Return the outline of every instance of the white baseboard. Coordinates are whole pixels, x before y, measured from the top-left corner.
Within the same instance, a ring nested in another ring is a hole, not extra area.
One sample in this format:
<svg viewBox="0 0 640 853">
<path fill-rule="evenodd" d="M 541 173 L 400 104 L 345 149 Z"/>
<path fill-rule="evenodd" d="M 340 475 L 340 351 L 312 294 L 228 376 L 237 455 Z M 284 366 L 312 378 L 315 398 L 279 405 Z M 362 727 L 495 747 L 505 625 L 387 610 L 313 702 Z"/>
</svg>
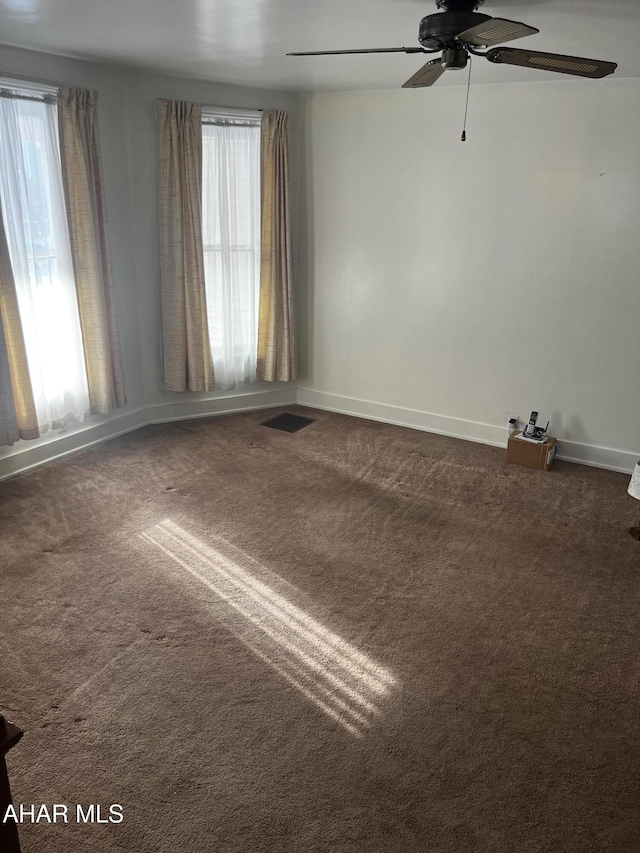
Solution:
<svg viewBox="0 0 640 853">
<path fill-rule="evenodd" d="M 118 437 L 147 425 L 227 414 L 292 405 L 296 403 L 296 388 L 273 389 L 244 394 L 232 395 L 206 400 L 190 401 L 167 404 L 158 404 L 111 416 L 107 420 L 90 426 L 78 425 L 68 433 L 46 435 L 45 440 L 31 446 L 25 441 L 24 448 L 15 444 L 15 450 L 0 458 L 0 481 L 16 476 L 34 468 Z"/>
<path fill-rule="evenodd" d="M 483 423 L 446 416 L 322 392 L 299 387 L 297 391 L 297 401 L 299 405 L 368 419 L 494 446 L 506 447 L 507 433 L 505 428 Z M 638 454 L 626 451 L 567 441 L 559 441 L 557 458 L 563 460 L 625 473 L 631 473 L 638 458 Z"/>
<path fill-rule="evenodd" d="M 14 444 L 15 451 L 0 458 L 0 481 L 23 473 L 31 469 L 56 460 L 78 451 L 86 449 L 140 428 L 148 423 L 146 416 L 146 408 L 140 408 L 129 412 L 125 412 L 100 423 L 91 426 L 81 425 L 72 425 L 71 431 L 63 433 L 53 433 L 44 436 L 45 440 L 36 444 L 25 442 L 23 447 Z"/>
<path fill-rule="evenodd" d="M 570 462 L 631 474 L 638 459 L 638 453 L 593 445 L 583 444 L 575 442 L 559 440 L 557 458 Z"/>
<path fill-rule="evenodd" d="M 147 408 L 148 423 L 154 424 L 185 420 L 218 415 L 239 413 L 244 411 L 265 409 L 296 404 L 296 389 L 291 387 L 271 390 L 262 390 L 247 394 L 231 395 L 214 399 L 194 401 L 180 401 L 176 403 L 164 403 L 152 405 Z"/>
<path fill-rule="evenodd" d="M 0 481 L 18 475 L 38 466 L 101 443 L 148 425 L 292 405 L 296 404 L 410 428 L 494 446 L 505 447 L 507 439 L 505 428 L 493 425 L 332 394 L 305 388 L 286 387 L 203 400 L 157 404 L 123 413 L 90 427 L 85 425 L 68 434 L 56 435 L 34 446 L 10 452 L 0 459 Z M 585 465 L 631 474 L 639 455 L 632 452 L 567 441 L 559 441 L 557 458 Z"/>
<path fill-rule="evenodd" d="M 298 404 L 316 408 L 425 431 L 494 446 L 506 446 L 506 429 L 487 424 L 446 416 L 353 398 L 298 387 Z"/>
</svg>

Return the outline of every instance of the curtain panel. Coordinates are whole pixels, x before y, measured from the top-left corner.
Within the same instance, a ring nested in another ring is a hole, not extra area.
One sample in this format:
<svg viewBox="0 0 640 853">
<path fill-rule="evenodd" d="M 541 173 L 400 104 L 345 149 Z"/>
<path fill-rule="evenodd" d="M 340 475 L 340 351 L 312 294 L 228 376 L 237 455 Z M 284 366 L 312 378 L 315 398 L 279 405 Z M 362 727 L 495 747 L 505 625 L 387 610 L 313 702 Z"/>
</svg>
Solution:
<svg viewBox="0 0 640 853">
<path fill-rule="evenodd" d="M 40 437 L 35 406 L 29 375 L 27 357 L 18 306 L 18 301 L 3 220 L 0 215 L 0 445 L 10 445 L 20 439 L 34 439 Z"/>
<path fill-rule="evenodd" d="M 163 329 L 164 385 L 168 391 L 210 391 L 216 388 L 209 337 L 206 300 L 202 232 L 202 133 L 200 105 L 185 102 L 160 100 L 157 105 L 159 152 L 159 201 L 161 286 Z"/>
<path fill-rule="evenodd" d="M 91 414 L 105 414 L 126 404 L 118 334 L 117 330 L 107 234 L 97 106 L 98 92 L 72 87 L 61 87 L 58 96 L 58 125 L 62 176 L 86 368 Z"/>
<path fill-rule="evenodd" d="M 265 110 L 262 114 L 261 147 L 261 264 L 257 364 L 257 379 L 267 381 L 293 381 L 296 377 L 290 222 L 289 181 L 288 161 L 289 157 L 289 125 L 287 112 Z"/>
<path fill-rule="evenodd" d="M 0 97 L 0 192 L 4 214 L 5 235 L 7 240 L 29 373 L 29 378 L 40 433 L 62 428 L 72 421 L 84 421 L 90 411 L 90 405 L 74 271 L 61 173 L 57 104 L 43 99 Z"/>
</svg>

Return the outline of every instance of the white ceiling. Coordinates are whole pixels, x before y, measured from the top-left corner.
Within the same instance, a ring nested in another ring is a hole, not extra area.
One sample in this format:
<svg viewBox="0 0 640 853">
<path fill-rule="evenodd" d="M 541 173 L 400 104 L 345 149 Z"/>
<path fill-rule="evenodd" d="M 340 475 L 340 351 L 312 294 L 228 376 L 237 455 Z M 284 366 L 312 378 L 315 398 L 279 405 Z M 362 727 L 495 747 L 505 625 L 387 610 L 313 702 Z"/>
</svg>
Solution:
<svg viewBox="0 0 640 853">
<path fill-rule="evenodd" d="M 416 46 L 420 18 L 437 11 L 434 0 L 0 0 L 0 40 L 6 44 L 93 60 L 130 64 L 169 73 L 240 84 L 307 91 L 382 89 L 398 87 L 430 57 L 400 54 L 363 56 L 287 57 L 286 52 L 357 48 Z M 638 77 L 637 41 L 640 34 L 640 2 L 636 0 L 486 0 L 480 12 L 521 21 L 541 29 L 539 33 L 513 45 L 619 62 L 616 76 Z M 560 77 L 549 72 L 497 65 L 478 58 L 473 65 L 473 82 L 548 80 Z M 466 72 L 447 72 L 436 85 L 466 83 Z"/>
</svg>

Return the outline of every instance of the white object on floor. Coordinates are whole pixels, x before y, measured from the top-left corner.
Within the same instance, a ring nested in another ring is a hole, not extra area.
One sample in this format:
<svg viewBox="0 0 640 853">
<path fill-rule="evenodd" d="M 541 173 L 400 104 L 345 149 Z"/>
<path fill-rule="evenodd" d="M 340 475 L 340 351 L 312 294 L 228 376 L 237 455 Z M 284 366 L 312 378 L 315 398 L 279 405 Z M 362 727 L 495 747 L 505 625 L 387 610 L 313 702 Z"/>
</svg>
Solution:
<svg viewBox="0 0 640 853">
<path fill-rule="evenodd" d="M 627 491 L 633 497 L 640 500 L 640 459 L 636 464 L 633 471 L 632 476 L 629 483 Z"/>
</svg>

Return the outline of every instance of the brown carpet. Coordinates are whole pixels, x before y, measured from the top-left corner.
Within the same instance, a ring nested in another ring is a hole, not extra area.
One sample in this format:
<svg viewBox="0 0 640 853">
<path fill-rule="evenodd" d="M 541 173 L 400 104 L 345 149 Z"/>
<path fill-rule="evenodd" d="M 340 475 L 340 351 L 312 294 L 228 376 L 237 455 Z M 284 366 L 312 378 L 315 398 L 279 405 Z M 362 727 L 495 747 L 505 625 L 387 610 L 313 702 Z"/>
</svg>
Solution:
<svg viewBox="0 0 640 853">
<path fill-rule="evenodd" d="M 559 462 L 549 474 L 506 465 L 499 449 L 317 411 L 293 409 L 318 421 L 293 436 L 258 425 L 276 410 L 150 427 L 0 484 L 2 581 L 0 710 L 27 732 L 8 760 L 17 803 L 123 804 L 123 824 L 27 824 L 20 829 L 24 853 L 216 853 L 402 851 L 421 853 L 590 853 L 640 850 L 640 545 L 626 533 L 637 513 L 624 475 Z"/>
</svg>

